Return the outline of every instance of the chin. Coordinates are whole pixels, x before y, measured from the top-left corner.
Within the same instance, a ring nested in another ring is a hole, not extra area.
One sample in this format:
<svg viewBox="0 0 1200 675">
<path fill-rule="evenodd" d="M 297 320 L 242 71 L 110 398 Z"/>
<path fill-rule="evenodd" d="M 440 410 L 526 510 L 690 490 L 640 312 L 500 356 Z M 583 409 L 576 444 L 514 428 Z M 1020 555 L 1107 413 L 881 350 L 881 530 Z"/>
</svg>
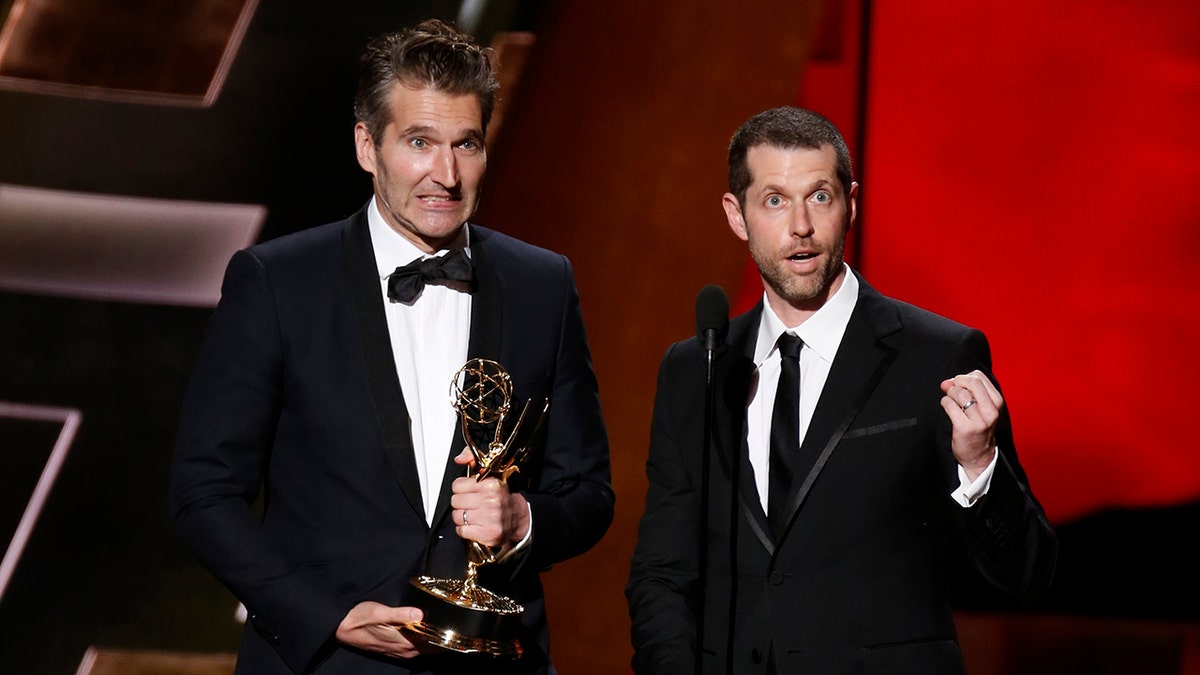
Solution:
<svg viewBox="0 0 1200 675">
<path fill-rule="evenodd" d="M 425 223 L 425 226 L 421 228 L 423 235 L 432 238 L 443 238 L 452 236 L 456 234 L 466 220 L 465 216 L 456 215 L 452 217 L 439 218 Z"/>
</svg>

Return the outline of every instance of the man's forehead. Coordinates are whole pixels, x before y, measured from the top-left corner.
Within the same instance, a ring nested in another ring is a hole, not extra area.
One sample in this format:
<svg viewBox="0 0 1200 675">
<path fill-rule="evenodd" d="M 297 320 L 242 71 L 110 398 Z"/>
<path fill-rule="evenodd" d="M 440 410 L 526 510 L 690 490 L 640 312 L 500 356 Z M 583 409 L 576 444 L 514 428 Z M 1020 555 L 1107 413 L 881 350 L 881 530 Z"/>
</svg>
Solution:
<svg viewBox="0 0 1200 675">
<path fill-rule="evenodd" d="M 768 143 L 761 143 L 750 147 L 747 152 L 747 160 L 757 157 L 761 160 L 779 160 L 785 158 L 795 161 L 802 159 L 807 162 L 814 163 L 827 163 L 831 166 L 836 166 L 837 157 L 833 146 L 827 143 L 817 147 L 779 145 Z"/>
<path fill-rule="evenodd" d="M 837 157 L 832 145 L 826 144 L 819 148 L 797 147 L 782 147 L 766 143 L 750 147 L 747 153 L 747 164 L 750 171 L 753 185 L 784 180 L 793 181 L 802 180 L 806 183 L 828 182 L 836 183 L 837 175 Z"/>
<path fill-rule="evenodd" d="M 411 128 L 431 129 L 445 131 L 479 132 L 482 128 L 482 111 L 478 97 L 472 94 L 455 94 L 427 86 L 412 86 L 399 82 L 394 84 L 389 95 L 392 117 L 391 121 L 401 131 Z"/>
</svg>

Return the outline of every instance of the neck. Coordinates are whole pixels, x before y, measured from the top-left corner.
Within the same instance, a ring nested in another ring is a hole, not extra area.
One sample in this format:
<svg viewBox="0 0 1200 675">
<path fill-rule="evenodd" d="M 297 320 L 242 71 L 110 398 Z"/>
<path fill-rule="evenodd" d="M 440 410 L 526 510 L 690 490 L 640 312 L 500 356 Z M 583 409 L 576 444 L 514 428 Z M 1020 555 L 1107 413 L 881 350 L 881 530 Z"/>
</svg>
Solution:
<svg viewBox="0 0 1200 675">
<path fill-rule="evenodd" d="M 824 306 L 837 292 L 844 281 L 846 272 L 844 265 L 840 265 L 838 273 L 830 283 L 813 296 L 807 298 L 789 299 L 781 295 L 764 280 L 764 288 L 767 300 L 775 314 L 790 328 L 798 327 Z"/>
</svg>

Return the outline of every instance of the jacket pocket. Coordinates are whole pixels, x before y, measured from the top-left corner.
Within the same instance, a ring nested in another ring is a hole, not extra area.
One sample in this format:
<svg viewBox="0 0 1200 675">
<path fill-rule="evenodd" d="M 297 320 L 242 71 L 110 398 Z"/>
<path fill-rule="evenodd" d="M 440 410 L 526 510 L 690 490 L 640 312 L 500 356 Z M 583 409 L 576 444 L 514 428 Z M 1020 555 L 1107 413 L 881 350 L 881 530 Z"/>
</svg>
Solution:
<svg viewBox="0 0 1200 675">
<path fill-rule="evenodd" d="M 917 426 L 919 422 L 918 418 L 914 417 L 910 417 L 879 424 L 847 430 L 843 435 L 843 439 L 852 439 L 884 433 Z"/>
<path fill-rule="evenodd" d="M 864 648 L 865 674 L 870 675 L 965 675 L 965 667 L 957 641 L 950 639 L 931 639 L 872 646 Z"/>
</svg>

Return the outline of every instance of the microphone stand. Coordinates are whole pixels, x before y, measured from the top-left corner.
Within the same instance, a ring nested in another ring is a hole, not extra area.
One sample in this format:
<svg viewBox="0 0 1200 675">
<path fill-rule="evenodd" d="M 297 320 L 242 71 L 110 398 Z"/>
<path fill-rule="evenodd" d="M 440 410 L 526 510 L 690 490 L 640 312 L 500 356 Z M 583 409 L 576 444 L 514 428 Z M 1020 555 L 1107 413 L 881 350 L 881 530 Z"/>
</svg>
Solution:
<svg viewBox="0 0 1200 675">
<path fill-rule="evenodd" d="M 733 665 L 734 657 L 735 632 L 737 613 L 738 565 L 737 555 L 738 529 L 739 522 L 738 513 L 740 486 L 741 452 L 732 452 L 733 456 L 730 462 L 730 472 L 729 541 L 729 585 L 730 583 L 727 621 L 726 670 L 727 675 L 733 675 L 735 671 Z"/>
<path fill-rule="evenodd" d="M 714 367 L 714 354 L 719 345 L 723 343 L 729 320 L 728 298 L 721 286 L 711 285 L 701 290 L 696 302 L 697 322 L 697 335 L 704 348 L 706 365 L 704 414 L 702 434 L 702 459 L 701 463 L 699 516 L 697 530 L 697 544 L 698 592 L 696 598 L 696 624 L 695 673 L 701 675 L 705 636 L 705 613 L 709 589 L 708 578 L 709 568 L 708 541 L 707 532 L 709 525 L 712 449 L 715 402 Z M 733 498 L 737 487 L 735 483 L 731 492 L 731 504 L 737 504 Z M 728 634 L 732 636 L 732 622 Z"/>
<path fill-rule="evenodd" d="M 705 394 L 700 491 L 700 514 L 698 532 L 698 576 L 701 589 L 698 597 L 697 616 L 697 643 L 695 655 L 695 674 L 701 675 L 704 638 L 704 633 L 708 565 L 707 534 L 709 507 L 710 471 L 714 401 L 713 362 L 717 330 L 709 328 L 704 331 L 704 342 L 706 362 Z M 729 628 L 732 632 L 732 623 Z"/>
</svg>

